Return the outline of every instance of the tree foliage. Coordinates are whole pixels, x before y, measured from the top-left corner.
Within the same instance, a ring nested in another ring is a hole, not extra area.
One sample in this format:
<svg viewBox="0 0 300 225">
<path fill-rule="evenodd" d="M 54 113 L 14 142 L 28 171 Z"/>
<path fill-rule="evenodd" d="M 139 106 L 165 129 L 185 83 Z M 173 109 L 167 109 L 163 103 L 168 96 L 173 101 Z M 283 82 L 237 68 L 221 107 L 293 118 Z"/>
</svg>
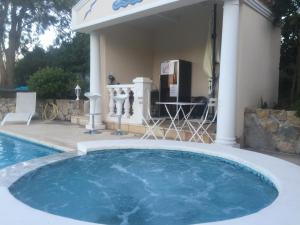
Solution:
<svg viewBox="0 0 300 225">
<path fill-rule="evenodd" d="M 90 51 L 89 46 L 89 35 L 77 33 L 75 37 L 70 41 L 63 42 L 63 44 L 58 48 L 50 48 L 47 54 L 48 65 L 54 67 L 59 67 L 71 72 L 83 79 L 86 79 L 89 75 L 89 57 Z"/>
<path fill-rule="evenodd" d="M 32 51 L 25 53 L 24 58 L 16 62 L 15 71 L 15 84 L 18 86 L 23 86 L 27 85 L 27 82 L 30 76 L 40 69 L 47 67 L 48 63 L 46 52 L 43 48 L 39 47 L 35 47 Z"/>
<path fill-rule="evenodd" d="M 276 0 L 273 5 L 274 19 L 274 24 L 280 24 L 282 28 L 282 42 L 281 51 L 280 74 L 280 96 L 283 102 L 287 102 L 287 98 L 289 104 L 293 104 L 297 98 L 300 98 L 300 16 L 299 12 L 300 4 L 300 0 Z"/>
<path fill-rule="evenodd" d="M 78 34 L 70 41 L 66 41 L 62 43 L 60 47 L 51 47 L 46 51 L 40 47 L 36 47 L 30 52 L 26 52 L 23 58 L 17 61 L 15 71 L 15 81 L 18 86 L 28 85 L 26 84 L 30 76 L 40 69 L 47 67 L 57 67 L 61 68 L 65 71 L 73 73 L 76 78 L 82 80 L 87 80 L 89 76 L 89 36 L 85 34 Z"/>
<path fill-rule="evenodd" d="M 77 81 L 75 76 L 71 72 L 67 72 L 60 68 L 51 67 L 47 67 L 38 71 L 31 76 L 28 82 L 30 90 L 37 92 L 37 97 L 45 99 L 59 99 L 70 98 L 74 97 L 74 88 Z"/>
<path fill-rule="evenodd" d="M 60 35 L 65 37 L 65 28 L 69 26 L 70 18 L 70 11 L 71 7 L 75 2 L 75 0 L 1 0 L 0 3 L 0 79 L 1 86 L 9 87 L 13 85 L 14 75 L 14 68 L 17 54 L 19 53 L 22 48 L 26 48 L 29 43 L 33 43 L 41 33 L 50 26 L 56 27 L 59 31 Z"/>
</svg>

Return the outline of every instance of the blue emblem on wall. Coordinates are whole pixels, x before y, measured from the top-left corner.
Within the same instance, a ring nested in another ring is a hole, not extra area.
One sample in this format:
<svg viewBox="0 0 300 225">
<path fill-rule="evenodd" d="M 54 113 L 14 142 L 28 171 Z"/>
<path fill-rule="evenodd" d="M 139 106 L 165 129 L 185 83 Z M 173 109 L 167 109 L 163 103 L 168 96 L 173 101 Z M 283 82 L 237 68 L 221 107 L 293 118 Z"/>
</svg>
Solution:
<svg viewBox="0 0 300 225">
<path fill-rule="evenodd" d="M 121 8 L 125 8 L 129 5 L 136 5 L 134 4 L 139 3 L 143 1 L 144 0 L 115 0 L 115 2 L 114 2 L 112 7 L 114 11 L 115 10 L 119 10 Z"/>
<path fill-rule="evenodd" d="M 93 8 L 97 1 L 98 0 L 94 0 L 90 5 L 84 16 L 84 21 L 88 15 L 92 12 Z"/>
</svg>

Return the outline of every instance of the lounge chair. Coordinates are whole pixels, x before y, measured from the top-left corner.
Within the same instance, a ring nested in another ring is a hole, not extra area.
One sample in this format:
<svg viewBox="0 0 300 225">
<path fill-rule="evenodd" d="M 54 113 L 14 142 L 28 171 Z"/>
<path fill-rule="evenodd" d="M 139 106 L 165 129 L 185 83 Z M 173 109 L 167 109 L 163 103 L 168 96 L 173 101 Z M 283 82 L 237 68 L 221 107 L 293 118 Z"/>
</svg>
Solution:
<svg viewBox="0 0 300 225">
<path fill-rule="evenodd" d="M 18 92 L 16 98 L 16 112 L 14 113 L 8 113 L 4 118 L 1 123 L 1 127 L 2 126 L 7 122 L 23 122 L 27 123 L 27 127 L 30 124 L 31 120 L 34 115 L 36 111 L 36 93 L 32 92 L 30 93 Z"/>
</svg>

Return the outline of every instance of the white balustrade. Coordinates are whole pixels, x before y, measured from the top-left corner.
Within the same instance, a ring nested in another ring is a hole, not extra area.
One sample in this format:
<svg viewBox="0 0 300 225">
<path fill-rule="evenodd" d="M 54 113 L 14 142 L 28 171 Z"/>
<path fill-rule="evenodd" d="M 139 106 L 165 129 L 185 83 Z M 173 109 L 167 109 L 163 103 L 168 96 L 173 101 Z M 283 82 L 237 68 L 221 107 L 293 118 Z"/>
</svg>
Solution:
<svg viewBox="0 0 300 225">
<path fill-rule="evenodd" d="M 152 81 L 150 79 L 140 77 L 133 80 L 133 84 L 108 85 L 107 88 L 109 93 L 108 98 L 108 106 L 109 108 L 108 113 L 106 116 L 106 122 L 117 122 L 117 110 L 121 110 L 123 116 L 122 119 L 122 123 L 133 124 L 142 124 L 143 122 L 142 118 L 147 115 L 145 106 L 144 102 L 147 103 L 147 96 L 150 96 L 150 93 Z M 125 94 L 129 96 L 125 101 L 121 109 L 117 109 L 116 103 L 112 97 L 119 94 Z"/>
</svg>

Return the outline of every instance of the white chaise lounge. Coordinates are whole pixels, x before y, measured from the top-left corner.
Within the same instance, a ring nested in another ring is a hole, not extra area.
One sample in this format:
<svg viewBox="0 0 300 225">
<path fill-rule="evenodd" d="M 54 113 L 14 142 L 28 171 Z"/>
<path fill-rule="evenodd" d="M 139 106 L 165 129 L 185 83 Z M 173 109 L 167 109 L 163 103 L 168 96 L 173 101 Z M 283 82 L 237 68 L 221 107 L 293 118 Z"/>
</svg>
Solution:
<svg viewBox="0 0 300 225">
<path fill-rule="evenodd" d="M 34 115 L 36 111 L 36 93 L 34 92 L 26 93 L 22 92 L 18 92 L 16 98 L 16 112 L 14 113 L 8 113 L 4 118 L 1 123 L 1 127 L 2 126 L 7 122 L 24 122 L 28 125 L 30 124 L 31 120 Z"/>
</svg>

